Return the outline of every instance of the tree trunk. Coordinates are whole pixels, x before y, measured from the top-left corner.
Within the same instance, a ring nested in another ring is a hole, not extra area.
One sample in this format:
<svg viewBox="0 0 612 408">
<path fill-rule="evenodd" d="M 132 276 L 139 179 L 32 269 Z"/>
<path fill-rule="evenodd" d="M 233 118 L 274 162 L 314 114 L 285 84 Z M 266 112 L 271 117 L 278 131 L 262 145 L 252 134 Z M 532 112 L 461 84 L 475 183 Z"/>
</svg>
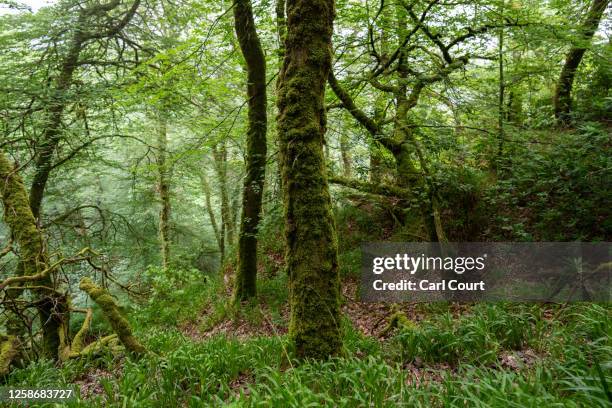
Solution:
<svg viewBox="0 0 612 408">
<path fill-rule="evenodd" d="M 343 165 L 343 173 L 344 177 L 350 178 L 352 175 L 352 158 L 350 152 L 349 140 L 347 135 L 343 133 L 340 136 L 340 146 L 341 154 Z"/>
<path fill-rule="evenodd" d="M 276 16 L 276 24 L 277 36 L 279 44 L 278 53 L 279 65 L 282 66 L 285 54 L 285 50 L 286 32 L 287 31 L 285 13 L 285 0 L 276 0 L 275 8 Z"/>
<path fill-rule="evenodd" d="M 498 136 L 497 151 L 493 163 L 494 170 L 499 171 L 503 155 L 505 132 L 504 126 L 505 112 L 504 108 L 505 94 L 504 61 L 504 30 L 502 26 L 499 30 L 498 41 L 498 54 L 499 62 L 498 69 L 499 73 L 498 94 Z M 504 6 L 505 1 L 501 1 L 500 14 L 502 21 L 504 16 Z"/>
<path fill-rule="evenodd" d="M 285 55 L 285 44 L 287 32 L 286 18 L 285 14 L 286 0 L 276 0 L 275 10 L 276 14 L 276 25 L 278 44 L 278 74 L 276 82 L 276 94 L 278 94 L 278 88 L 280 84 L 280 71 L 282 67 Z M 276 161 L 277 165 L 274 173 L 275 181 L 274 193 L 276 198 L 280 198 L 282 194 L 282 178 L 280 160 Z M 277 133 L 275 143 L 276 148 L 279 149 L 278 130 Z M 276 203 L 278 200 L 274 200 Z"/>
<path fill-rule="evenodd" d="M 222 233 L 225 248 L 232 245 L 234 240 L 234 226 L 232 218 L 232 214 L 229 190 L 228 191 L 227 168 L 227 150 L 225 141 L 222 141 L 219 149 L 216 145 L 213 150 L 213 154 L 215 161 L 215 168 L 219 181 L 219 185 L 221 200 L 221 211 Z"/>
<path fill-rule="evenodd" d="M 157 158 L 158 180 L 158 185 L 157 187 L 161 206 L 159 216 L 159 234 L 161 261 L 162 268 L 165 273 L 168 270 L 170 257 L 170 214 L 171 210 L 170 197 L 170 193 L 169 174 L 167 160 L 167 122 L 165 117 L 160 117 L 158 125 L 158 154 Z"/>
<path fill-rule="evenodd" d="M 0 152 L 0 193 L 4 209 L 4 220 L 20 250 L 20 271 L 27 276 L 36 275 L 48 269 L 48 258 L 43 237 L 29 204 L 27 191 L 19 175 L 6 156 Z M 53 358 L 58 358 L 60 350 L 68 337 L 68 331 L 69 309 L 66 297 L 55 290 L 51 274 L 47 274 L 35 283 L 39 288 L 34 290 L 37 308 L 43 333 L 43 350 L 46 355 Z M 15 299 L 21 294 L 21 290 L 7 289 L 8 299 Z M 14 324 L 10 322 L 18 317 L 9 316 L 9 329 L 14 330 Z"/>
<path fill-rule="evenodd" d="M 264 188 L 267 147 L 266 143 L 267 121 L 266 78 L 266 62 L 256 29 L 250 0 L 235 0 L 234 7 L 235 30 L 243 56 L 246 62 L 247 74 L 248 124 L 246 162 L 246 175 L 244 181 L 242 204 L 242 211 L 239 241 L 238 266 L 234 290 L 235 299 L 239 301 L 255 296 L 256 292 L 257 262 L 257 230 L 261 212 L 263 188 Z"/>
<path fill-rule="evenodd" d="M 206 179 L 206 174 L 202 173 L 200 175 L 200 179 L 205 198 L 206 209 L 209 217 L 215 238 L 219 248 L 220 254 L 220 264 L 223 265 L 224 259 L 224 241 L 222 235 L 221 229 L 219 228 L 211 201 L 211 193 L 210 188 Z"/>
<path fill-rule="evenodd" d="M 278 101 L 279 115 L 278 119 L 285 213 L 287 250 L 286 259 L 289 276 L 291 312 L 289 334 L 297 356 L 301 358 L 324 358 L 339 354 L 342 346 L 340 326 L 339 282 L 336 233 L 332 213 L 323 152 L 324 136 L 326 129 L 326 110 L 324 104 L 325 85 L 331 66 L 331 40 L 335 10 L 333 0 L 287 0 L 287 26 L 286 53 L 280 77 Z"/>
<path fill-rule="evenodd" d="M 571 95 L 575 75 L 578 68 L 592 38 L 598 27 L 603 14 L 610 0 L 593 0 L 586 17 L 584 21 L 579 28 L 579 40 L 578 44 L 571 48 L 567 56 L 559 78 L 553 100 L 555 116 L 559 125 L 564 126 L 570 125 L 571 117 L 571 106 L 572 102 Z"/>
<path fill-rule="evenodd" d="M 73 39 L 70 47 L 68 53 L 62 63 L 59 74 L 55 82 L 51 100 L 49 104 L 45 123 L 47 124 L 43 131 L 42 140 L 36 151 L 35 170 L 29 196 L 29 201 L 32 212 L 36 220 L 40 219 L 41 207 L 45 189 L 52 167 L 53 157 L 60 140 L 60 129 L 62 117 L 66 102 L 64 95 L 71 85 L 74 72 L 77 66 L 79 57 L 83 46 L 84 36 L 82 31 L 84 22 L 84 13 L 81 13 Z"/>
</svg>

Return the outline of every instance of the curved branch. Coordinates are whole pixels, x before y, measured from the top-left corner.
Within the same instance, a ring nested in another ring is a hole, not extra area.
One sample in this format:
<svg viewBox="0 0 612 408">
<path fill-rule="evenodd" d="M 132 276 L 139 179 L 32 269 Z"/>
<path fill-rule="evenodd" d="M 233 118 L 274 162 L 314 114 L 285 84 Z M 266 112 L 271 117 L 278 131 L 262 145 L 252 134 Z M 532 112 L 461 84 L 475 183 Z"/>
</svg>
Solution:
<svg viewBox="0 0 612 408">
<path fill-rule="evenodd" d="M 353 117 L 363 126 L 368 130 L 368 132 L 374 136 L 380 134 L 380 126 L 362 110 L 358 108 L 351 97 L 340 85 L 334 75 L 333 71 L 330 71 L 328 78 L 328 82 L 334 93 Z"/>
</svg>

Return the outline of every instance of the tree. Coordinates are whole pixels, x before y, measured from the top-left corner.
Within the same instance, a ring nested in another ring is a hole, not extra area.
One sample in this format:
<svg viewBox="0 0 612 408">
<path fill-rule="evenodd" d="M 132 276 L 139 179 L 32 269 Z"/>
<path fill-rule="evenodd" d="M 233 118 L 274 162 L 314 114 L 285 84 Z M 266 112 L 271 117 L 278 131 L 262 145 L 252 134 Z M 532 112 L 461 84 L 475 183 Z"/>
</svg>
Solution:
<svg viewBox="0 0 612 408">
<path fill-rule="evenodd" d="M 126 12 L 119 17 L 108 21 L 109 14 L 123 4 L 120 0 L 114 0 L 108 3 L 91 5 L 80 10 L 72 38 L 69 43 L 68 50 L 60 65 L 58 75 L 53 79 L 54 85 L 51 91 L 52 96 L 47 108 L 46 126 L 43 131 L 42 139 L 36 147 L 37 155 L 35 162 L 35 172 L 30 191 L 30 205 L 35 218 L 39 219 L 45 189 L 50 173 L 54 167 L 53 158 L 58 145 L 62 137 L 61 130 L 62 116 L 67 102 L 66 93 L 73 84 L 73 76 L 75 71 L 83 62 L 79 60 L 82 52 L 87 45 L 93 41 L 112 37 L 120 33 L 131 20 L 140 4 L 140 0 L 135 0 Z M 104 23 L 100 23 L 94 19 L 104 20 Z"/>
<path fill-rule="evenodd" d="M 33 212 L 30 206 L 26 189 L 16 167 L 12 165 L 4 152 L 0 151 L 0 196 L 4 209 L 4 220 L 9 227 L 15 243 L 19 245 L 20 253 L 20 269 L 22 273 L 17 278 L 37 280 L 37 288 L 33 290 L 37 298 L 36 304 L 43 333 L 43 350 L 50 357 L 58 358 L 62 345 L 68 334 L 68 303 L 65 296 L 55 290 L 49 265 L 49 258 L 42 233 L 37 225 Z M 22 290 L 15 287 L 7 291 L 10 300 L 14 301 L 21 294 Z M 12 320 L 19 318 L 14 318 L 9 320 L 9 335 L 15 336 L 19 333 L 13 326 Z"/>
<path fill-rule="evenodd" d="M 285 218 L 286 260 L 288 270 L 291 313 L 289 331 L 297 356 L 305 358 L 323 358 L 340 353 L 342 345 L 340 327 L 339 283 L 336 235 L 326 174 L 323 149 L 326 126 L 326 110 L 324 104 L 325 84 L 331 68 L 331 40 L 335 10 L 333 0 L 288 0 L 287 5 L 287 35 L 285 43 L 285 56 L 279 80 L 278 93 L 278 123 Z"/>
<path fill-rule="evenodd" d="M 485 36 L 500 28 L 526 25 L 513 16 L 504 16 L 501 24 L 497 15 L 471 21 L 467 16 L 478 9 L 479 4 L 458 6 L 454 4 L 432 0 L 427 2 L 410 2 L 386 3 L 382 0 L 364 41 L 370 56 L 369 71 L 360 74 L 356 86 L 367 86 L 374 92 L 381 92 L 394 101 L 395 109 L 389 117 L 373 117 L 357 106 L 352 96 L 331 72 L 329 78 L 330 87 L 343 106 L 369 134 L 371 138 L 392 156 L 395 162 L 396 183 L 402 188 L 413 191 L 415 197 L 420 197 L 420 211 L 429 241 L 443 241 L 447 240 L 440 216 L 440 204 L 442 200 L 425 146 L 425 141 L 421 140 L 415 111 L 424 95 L 431 87 L 449 80 L 453 75 L 466 69 L 470 61 L 478 59 L 490 59 L 481 45 L 471 44 L 471 40 Z M 375 24 L 381 25 L 380 36 L 375 35 Z M 389 47 L 394 41 L 396 46 Z"/>
<path fill-rule="evenodd" d="M 265 175 L 267 149 L 266 142 L 267 123 L 266 78 L 266 62 L 256 29 L 250 0 L 237 0 L 234 5 L 234 16 L 236 33 L 242 53 L 246 62 L 247 76 L 248 119 L 246 163 L 246 175 L 244 180 L 241 224 L 240 229 L 238 255 L 238 266 L 235 284 L 235 300 L 243 300 L 255 296 L 256 292 L 257 264 L 257 230 L 261 212 Z"/>
<path fill-rule="evenodd" d="M 81 55 L 88 45 L 98 40 L 111 38 L 118 35 L 131 20 L 140 4 L 140 0 L 135 0 L 128 8 L 117 15 L 110 16 L 124 5 L 120 0 L 115 0 L 108 3 L 91 5 L 80 9 L 65 55 L 60 60 L 57 75 L 48 78 L 50 85 L 50 98 L 45 107 L 45 117 L 40 139 L 35 144 L 34 173 L 29 193 L 29 205 L 36 222 L 40 221 L 42 204 L 46 186 L 52 170 L 62 163 L 54 163 L 55 153 L 63 137 L 62 130 L 62 118 L 69 100 L 67 95 L 74 82 L 73 76 L 79 66 L 92 63 L 81 59 Z M 62 296 L 49 297 L 46 293 L 36 291 L 37 295 L 43 294 L 38 307 L 43 329 L 45 352 L 56 359 L 59 355 L 59 349 L 63 336 L 61 327 L 65 327 L 63 320 L 68 308 L 66 301 Z M 25 265 L 21 261 L 16 272 L 17 276 L 27 274 Z M 45 285 L 52 288 L 51 275 L 47 275 Z M 69 154 L 63 163 L 73 156 Z M 13 296 L 18 296 L 16 291 Z"/>
<path fill-rule="evenodd" d="M 571 108 L 572 100 L 571 96 L 575 75 L 585 53 L 588 48 L 595 33 L 598 27 L 603 14 L 609 4 L 609 0 L 593 0 L 585 18 L 585 19 L 578 29 L 578 38 L 576 44 L 572 47 L 568 53 L 557 83 L 553 99 L 555 116 L 558 124 L 564 126 L 568 125 L 571 119 Z"/>
</svg>

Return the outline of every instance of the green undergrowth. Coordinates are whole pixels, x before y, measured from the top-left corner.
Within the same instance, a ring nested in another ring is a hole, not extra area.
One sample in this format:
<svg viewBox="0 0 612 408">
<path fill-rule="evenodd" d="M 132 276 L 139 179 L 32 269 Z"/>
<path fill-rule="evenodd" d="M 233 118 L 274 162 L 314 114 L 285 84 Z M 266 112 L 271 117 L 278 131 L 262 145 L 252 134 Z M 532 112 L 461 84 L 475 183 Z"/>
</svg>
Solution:
<svg viewBox="0 0 612 408">
<path fill-rule="evenodd" d="M 130 312 L 136 334 L 153 353 L 137 361 L 107 354 L 95 359 L 79 359 L 56 367 L 52 362 L 40 361 L 13 371 L 7 379 L 7 385 L 47 387 L 88 383 L 97 393 L 65 405 L 72 407 L 108 407 L 241 406 L 286 407 L 326 406 L 491 407 L 608 406 L 606 392 L 612 385 L 611 307 L 594 304 L 573 304 L 566 307 L 516 304 L 468 304 L 460 317 L 453 317 L 451 306 L 443 303 L 422 305 L 417 309 L 422 318 L 397 330 L 385 341 L 361 335 L 346 316 L 343 321 L 344 349 L 342 357 L 322 362 L 297 362 L 291 358 L 286 336 L 257 336 L 241 339 L 220 335 L 198 341 L 182 334 L 178 320 L 197 319 L 193 310 L 225 310 L 226 317 L 238 311 L 229 308 L 220 280 L 208 278 L 183 287 L 181 294 L 158 294 L 158 300 Z M 258 320 L 256 312 L 262 305 L 280 314 L 286 294 L 284 276 L 279 276 L 260 282 L 258 301 L 244 305 L 240 318 Z M 525 362 L 520 355 L 530 355 Z M 197 297 L 207 300 L 198 304 Z"/>
<path fill-rule="evenodd" d="M 222 282 L 218 277 L 195 270 L 170 270 L 164 273 L 158 268 L 151 268 L 146 272 L 151 291 L 147 301 L 135 308 L 133 315 L 139 325 L 144 326 L 156 325 L 161 326 L 173 326 L 193 319 L 195 313 L 203 309 L 207 304 L 218 303 L 222 297 Z"/>
</svg>

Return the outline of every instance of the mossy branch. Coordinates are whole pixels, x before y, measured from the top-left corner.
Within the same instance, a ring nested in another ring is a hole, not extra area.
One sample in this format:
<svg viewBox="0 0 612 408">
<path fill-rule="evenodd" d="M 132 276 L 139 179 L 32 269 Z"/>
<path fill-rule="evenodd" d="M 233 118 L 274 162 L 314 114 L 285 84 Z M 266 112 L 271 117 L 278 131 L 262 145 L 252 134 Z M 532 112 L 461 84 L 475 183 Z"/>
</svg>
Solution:
<svg viewBox="0 0 612 408">
<path fill-rule="evenodd" d="M 93 315 L 93 312 L 91 308 L 87 308 L 86 311 L 86 315 L 82 325 L 80 329 L 73 338 L 71 346 L 71 351 L 74 353 L 80 353 L 84 347 L 84 338 L 86 334 L 90 328 Z"/>
<path fill-rule="evenodd" d="M 63 258 L 57 261 L 40 272 L 36 274 L 32 275 L 9 277 L 0 283 L 0 291 L 9 286 L 20 283 L 41 281 L 47 278 L 60 266 L 64 264 L 78 262 L 89 259 L 88 257 L 84 257 L 85 254 L 90 253 L 98 257 L 98 253 L 89 248 L 84 248 L 72 258 Z"/>
<path fill-rule="evenodd" d="M 414 197 L 413 193 L 409 190 L 395 186 L 380 183 L 374 184 L 355 179 L 333 176 L 328 178 L 329 183 L 336 184 L 355 189 L 366 193 L 400 198 L 403 199 L 410 199 Z"/>
<path fill-rule="evenodd" d="M 115 347 L 119 347 L 119 340 L 117 334 L 113 334 L 104 337 L 87 345 L 80 353 L 75 353 L 70 357 L 74 358 L 92 355 L 97 353 L 106 347 L 110 348 L 111 350 Z"/>
<path fill-rule="evenodd" d="M 106 318 L 121 342 L 126 348 L 130 352 L 136 355 L 141 355 L 147 352 L 145 348 L 136 338 L 133 334 L 129 323 L 120 311 L 119 307 L 108 291 L 97 285 L 89 278 L 86 277 L 80 281 L 80 289 L 86 292 L 92 299 L 102 310 Z"/>
</svg>

